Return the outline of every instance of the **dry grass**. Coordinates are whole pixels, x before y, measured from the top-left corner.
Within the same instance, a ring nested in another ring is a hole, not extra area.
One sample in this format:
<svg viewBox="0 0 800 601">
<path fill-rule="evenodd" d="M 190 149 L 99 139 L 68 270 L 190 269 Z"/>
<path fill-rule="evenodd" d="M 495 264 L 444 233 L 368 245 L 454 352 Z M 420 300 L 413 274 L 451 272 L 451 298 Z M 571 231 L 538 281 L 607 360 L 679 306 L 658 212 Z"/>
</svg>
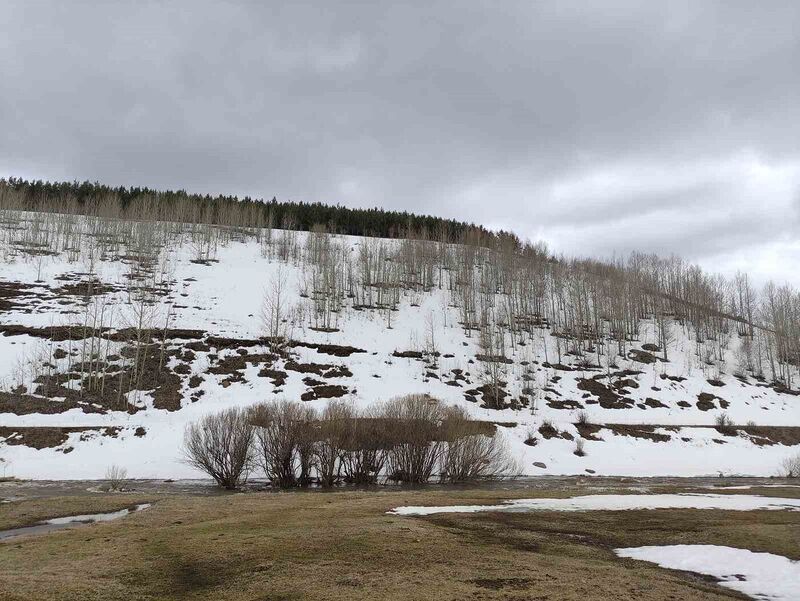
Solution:
<svg viewBox="0 0 800 601">
<path fill-rule="evenodd" d="M 419 518 L 388 516 L 384 512 L 397 505 L 488 503 L 515 496 L 534 496 L 538 491 L 423 491 L 315 493 L 239 494 L 216 497 L 164 496 L 150 509 L 116 522 L 0 543 L 0 600 L 139 600 L 172 599 L 255 600 L 329 599 L 346 600 L 577 599 L 726 599 L 742 597 L 707 580 L 615 557 L 611 548 L 646 544 L 699 543 L 725 544 L 800 558 L 800 512 L 640 511 L 635 512 L 450 514 Z M 28 501 L 0 506 L 0 524 L 10 525 L 59 514 L 113 509 L 143 500 L 130 494 Z M 564 489 L 537 493 L 564 497 L 575 490 Z"/>
</svg>

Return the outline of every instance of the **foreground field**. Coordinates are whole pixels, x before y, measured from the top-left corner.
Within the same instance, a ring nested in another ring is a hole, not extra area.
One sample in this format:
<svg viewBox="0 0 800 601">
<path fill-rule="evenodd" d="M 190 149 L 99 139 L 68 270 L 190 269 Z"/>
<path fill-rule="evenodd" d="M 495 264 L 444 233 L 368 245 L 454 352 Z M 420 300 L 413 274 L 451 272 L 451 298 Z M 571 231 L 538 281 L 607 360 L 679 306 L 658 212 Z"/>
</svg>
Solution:
<svg viewBox="0 0 800 601">
<path fill-rule="evenodd" d="M 746 598 L 701 576 L 661 569 L 651 564 L 616 557 L 613 548 L 686 543 L 718 544 L 777 554 L 800 560 L 800 512 L 783 511 L 727 512 L 711 510 L 674 510 L 559 513 L 555 512 L 447 514 L 424 517 L 387 516 L 386 511 L 402 505 L 489 504 L 511 498 L 639 491 L 614 482 L 603 486 L 560 482 L 557 487 L 511 487 L 507 490 L 416 490 L 320 493 L 250 493 L 219 496 L 153 493 L 71 495 L 66 497 L 34 498 L 0 505 L 0 529 L 28 525 L 47 517 L 111 510 L 146 501 L 155 503 L 150 509 L 114 522 L 37 536 L 15 538 L 0 544 L 0 600 L 94 599 L 112 600 L 179 599 L 261 600 L 324 599 L 721 599 Z M 715 490 L 721 492 L 800 497 L 800 488 L 758 487 L 744 490 Z M 673 492 L 690 489 L 666 484 L 650 486 L 651 492 Z"/>
</svg>

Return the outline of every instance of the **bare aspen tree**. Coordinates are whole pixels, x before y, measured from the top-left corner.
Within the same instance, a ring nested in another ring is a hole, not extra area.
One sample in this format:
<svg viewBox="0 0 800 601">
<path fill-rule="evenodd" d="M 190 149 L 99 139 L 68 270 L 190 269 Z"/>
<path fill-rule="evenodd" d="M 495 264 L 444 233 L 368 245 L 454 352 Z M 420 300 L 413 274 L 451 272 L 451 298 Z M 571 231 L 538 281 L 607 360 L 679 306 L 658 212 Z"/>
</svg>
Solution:
<svg viewBox="0 0 800 601">
<path fill-rule="evenodd" d="M 288 309 L 288 297 L 290 293 L 288 285 L 288 276 L 283 266 L 279 265 L 272 274 L 267 284 L 262 305 L 262 323 L 267 336 L 277 341 L 286 341 L 288 330 L 286 320 Z"/>
<path fill-rule="evenodd" d="M 425 351 L 429 361 L 435 365 L 439 354 L 437 347 L 436 334 L 436 320 L 433 313 L 429 313 L 426 319 Z"/>
<path fill-rule="evenodd" d="M 508 359 L 506 358 L 505 335 L 502 329 L 496 324 L 492 315 L 489 311 L 483 321 L 480 332 L 479 342 L 481 366 L 481 377 L 490 394 L 483 396 L 488 399 L 488 407 L 498 409 L 502 408 L 505 393 L 503 389 L 507 379 Z"/>
</svg>

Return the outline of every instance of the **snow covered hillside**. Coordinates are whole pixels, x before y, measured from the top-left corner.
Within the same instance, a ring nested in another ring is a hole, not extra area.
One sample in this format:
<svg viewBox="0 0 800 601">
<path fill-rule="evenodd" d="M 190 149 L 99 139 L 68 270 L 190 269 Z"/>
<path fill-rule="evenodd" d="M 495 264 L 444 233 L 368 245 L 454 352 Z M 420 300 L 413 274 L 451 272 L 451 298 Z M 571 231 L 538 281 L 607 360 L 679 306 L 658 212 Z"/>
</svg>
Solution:
<svg viewBox="0 0 800 601">
<path fill-rule="evenodd" d="M 757 375 L 754 340 L 737 321 L 717 316 L 719 335 L 698 341 L 698 329 L 676 314 L 638 314 L 631 333 L 621 336 L 603 325 L 605 316 L 578 315 L 572 294 L 553 295 L 553 274 L 539 278 L 481 248 L 415 240 L 385 240 L 283 230 L 152 223 L 5 211 L 0 221 L 0 475 L 34 478 L 101 478 L 111 464 L 125 467 L 131 477 L 183 478 L 200 476 L 180 459 L 185 425 L 208 413 L 276 398 L 299 399 L 319 408 L 338 397 L 361 407 L 407 393 L 423 393 L 466 408 L 474 419 L 489 422 L 505 437 L 524 474 L 694 475 L 723 474 L 774 475 L 786 458 L 800 451 L 800 396 L 791 388 L 796 366 L 781 365 L 782 385 Z M 526 305 L 500 276 L 510 268 L 542 306 Z M 583 332 L 567 327 L 567 315 Z M 544 270 L 553 261 L 539 257 Z"/>
</svg>

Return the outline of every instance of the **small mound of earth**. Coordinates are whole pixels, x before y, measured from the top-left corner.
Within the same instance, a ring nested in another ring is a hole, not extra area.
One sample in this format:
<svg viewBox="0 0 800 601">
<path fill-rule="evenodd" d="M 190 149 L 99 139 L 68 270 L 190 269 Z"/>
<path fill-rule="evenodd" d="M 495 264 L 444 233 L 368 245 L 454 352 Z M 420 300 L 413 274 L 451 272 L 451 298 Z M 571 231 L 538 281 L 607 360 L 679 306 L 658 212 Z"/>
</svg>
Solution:
<svg viewBox="0 0 800 601">
<path fill-rule="evenodd" d="M 321 386 L 316 386 L 308 390 L 301 395 L 301 400 L 308 401 L 325 398 L 338 398 L 344 396 L 348 393 L 348 389 L 346 387 L 339 385 L 323 385 Z"/>
<path fill-rule="evenodd" d="M 715 400 L 719 401 L 720 408 L 725 409 L 729 407 L 729 403 L 720 397 L 709 393 L 702 392 L 697 395 L 698 401 L 696 404 L 697 408 L 703 411 L 707 411 L 717 409 L 715 402 Z"/>
<path fill-rule="evenodd" d="M 631 349 L 629 352 L 629 357 L 633 360 L 642 363 L 647 364 L 651 364 L 657 362 L 657 357 L 651 353 L 647 351 L 638 349 Z"/>
</svg>

